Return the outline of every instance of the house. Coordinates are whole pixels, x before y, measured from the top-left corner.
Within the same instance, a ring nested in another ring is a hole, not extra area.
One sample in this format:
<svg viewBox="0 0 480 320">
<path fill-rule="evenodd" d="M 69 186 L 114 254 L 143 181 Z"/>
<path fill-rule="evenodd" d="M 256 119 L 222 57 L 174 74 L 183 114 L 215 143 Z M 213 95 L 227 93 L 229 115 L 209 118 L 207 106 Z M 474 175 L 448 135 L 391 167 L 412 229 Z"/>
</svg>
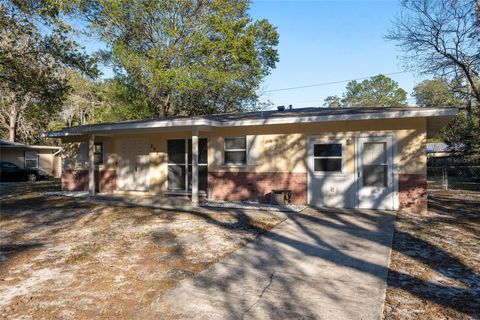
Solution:
<svg viewBox="0 0 480 320">
<path fill-rule="evenodd" d="M 361 208 L 421 211 L 426 210 L 426 141 L 457 114 L 457 108 L 308 108 L 197 116 L 175 116 L 163 118 L 79 126 L 48 133 L 48 137 L 61 138 L 63 146 L 63 163 L 62 188 L 66 190 L 89 190 L 92 195 L 96 192 L 170 195 L 189 194 L 195 204 L 203 194 L 214 200 L 234 201 L 247 199 L 268 202 L 274 190 L 288 190 L 291 194 L 291 203 L 344 208 Z"/>
<path fill-rule="evenodd" d="M 34 168 L 39 169 L 49 174 L 50 176 L 59 178 L 61 175 L 61 158 L 59 154 L 61 147 L 56 146 L 34 145 L 29 145 L 2 140 L 0 140 L 0 161 L 11 162 L 22 168 Z"/>
</svg>

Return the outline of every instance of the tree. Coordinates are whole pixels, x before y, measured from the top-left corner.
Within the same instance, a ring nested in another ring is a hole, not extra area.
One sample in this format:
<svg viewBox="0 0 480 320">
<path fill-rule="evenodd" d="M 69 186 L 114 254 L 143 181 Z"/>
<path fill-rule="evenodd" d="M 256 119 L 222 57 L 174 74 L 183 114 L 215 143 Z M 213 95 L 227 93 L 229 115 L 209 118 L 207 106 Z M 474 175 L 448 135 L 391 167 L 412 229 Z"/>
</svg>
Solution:
<svg viewBox="0 0 480 320">
<path fill-rule="evenodd" d="M 68 126 L 77 125 L 83 125 L 89 123 L 96 123 L 95 114 L 104 107 L 105 103 L 104 99 L 103 84 L 99 82 L 95 82 L 88 79 L 76 72 L 70 72 L 68 76 L 68 84 L 71 90 L 64 103 L 63 104 L 62 117 L 64 121 Z"/>
<path fill-rule="evenodd" d="M 477 0 L 401 0 L 402 13 L 396 20 L 392 29 L 386 38 L 395 41 L 403 52 L 407 67 L 414 68 L 422 73 L 442 78 L 451 86 L 451 90 L 463 94 L 466 98 L 468 115 L 472 114 L 472 100 L 480 105 L 480 88 L 479 84 L 480 56 L 478 46 L 480 38 L 478 12 L 479 4 Z"/>
<path fill-rule="evenodd" d="M 347 84 L 345 93 L 342 96 L 341 101 L 338 96 L 330 96 L 325 99 L 324 105 L 332 107 L 400 107 L 406 105 L 406 91 L 399 87 L 397 82 L 386 76 L 380 74 L 360 82 L 353 80 Z"/>
<path fill-rule="evenodd" d="M 457 97 L 451 92 L 448 84 L 440 78 L 437 78 L 432 80 L 425 80 L 415 86 L 413 90 L 413 95 L 416 100 L 416 104 L 421 107 L 460 107 L 463 103 L 459 97 Z"/>
<path fill-rule="evenodd" d="M 386 38 L 395 41 L 403 52 L 407 67 L 416 69 L 421 73 L 440 78 L 448 85 L 452 96 L 458 98 L 467 112 L 462 111 L 452 124 L 447 127 L 442 134 L 445 140 L 451 147 L 460 148 L 465 158 L 471 160 L 480 159 L 480 124 L 479 120 L 480 92 L 480 53 L 479 49 L 480 33 L 480 2 L 476 0 L 402 0 L 402 13 L 396 20 L 392 29 Z M 451 99 L 445 96 L 447 104 Z"/>
<path fill-rule="evenodd" d="M 29 121 L 27 115 L 30 109 L 35 107 L 38 113 L 54 113 L 58 111 L 69 90 L 65 76 L 65 69 L 70 68 L 78 69 L 93 75 L 96 70 L 92 59 L 78 50 L 79 46 L 69 38 L 70 32 L 69 26 L 61 22 L 54 16 L 45 16 L 49 14 L 59 14 L 57 10 L 48 10 L 49 5 L 41 6 L 42 1 L 28 1 L 22 2 L 3 0 L 0 4 L 0 80 L 0 125 L 8 135 L 9 141 L 15 141 L 19 132 L 24 143 L 33 132 L 31 128 L 38 127 L 38 122 L 34 125 Z M 40 28 L 50 31 L 40 32 Z"/>
<path fill-rule="evenodd" d="M 128 88 L 140 94 L 149 108 L 151 116 L 158 117 L 173 114 L 197 114 L 217 112 L 230 112 L 252 107 L 258 99 L 255 92 L 264 76 L 268 75 L 278 60 L 276 47 L 278 43 L 278 35 L 275 29 L 267 20 L 253 21 L 247 14 L 248 0 L 168 0 L 164 1 L 148 0 L 121 0 L 117 1 L 99 0 L 86 1 L 82 9 L 91 27 L 111 48 L 110 57 L 115 67 L 117 77 L 128 82 Z"/>
<path fill-rule="evenodd" d="M 341 98 L 336 95 L 332 95 L 334 96 L 328 96 L 328 97 L 324 99 L 324 103 L 323 105 L 324 107 L 335 108 L 342 107 L 342 103 Z"/>
<path fill-rule="evenodd" d="M 386 76 L 380 74 L 369 79 L 361 81 L 363 82 L 352 81 L 347 84 L 343 99 L 344 105 L 351 107 L 398 107 L 406 105 L 406 98 L 407 94 L 406 91 L 399 87 L 397 82 Z"/>
</svg>

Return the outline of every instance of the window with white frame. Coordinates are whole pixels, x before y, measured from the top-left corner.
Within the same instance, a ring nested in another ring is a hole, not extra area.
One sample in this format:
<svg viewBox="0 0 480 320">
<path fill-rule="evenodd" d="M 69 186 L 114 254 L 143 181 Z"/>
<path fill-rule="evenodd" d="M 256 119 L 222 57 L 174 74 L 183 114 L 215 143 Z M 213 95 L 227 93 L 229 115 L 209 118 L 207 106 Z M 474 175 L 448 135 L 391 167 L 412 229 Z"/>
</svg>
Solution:
<svg viewBox="0 0 480 320">
<path fill-rule="evenodd" d="M 38 152 L 36 151 L 25 151 L 24 154 L 24 164 L 25 168 L 38 168 L 38 157 L 39 159 Z"/>
<path fill-rule="evenodd" d="M 313 155 L 314 167 L 314 172 L 327 172 L 338 173 L 342 172 L 342 157 L 343 149 L 341 143 L 319 143 L 314 145 Z"/>
<path fill-rule="evenodd" d="M 246 136 L 242 137 L 228 137 L 224 138 L 224 164 L 229 165 L 246 165 L 247 156 L 246 141 Z"/>
</svg>

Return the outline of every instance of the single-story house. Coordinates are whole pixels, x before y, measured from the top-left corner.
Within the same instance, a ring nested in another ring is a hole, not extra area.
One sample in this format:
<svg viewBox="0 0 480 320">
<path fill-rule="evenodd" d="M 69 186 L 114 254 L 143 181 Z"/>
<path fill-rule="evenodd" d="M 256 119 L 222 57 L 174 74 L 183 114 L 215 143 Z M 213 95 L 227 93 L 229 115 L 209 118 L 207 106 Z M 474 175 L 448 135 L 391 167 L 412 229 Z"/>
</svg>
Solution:
<svg viewBox="0 0 480 320">
<path fill-rule="evenodd" d="M 39 169 L 47 173 L 53 177 L 60 177 L 62 168 L 61 163 L 61 158 L 59 154 L 62 148 L 57 146 L 34 145 L 30 145 L 7 141 L 8 140 L 0 140 L 0 161 L 4 161 L 13 163 L 22 168 L 32 168 Z"/>
<path fill-rule="evenodd" d="M 92 193 L 132 193 L 156 195 L 188 194 L 196 204 L 203 194 L 211 199 L 228 201 L 249 200 L 269 202 L 275 190 L 288 190 L 291 203 L 331 207 L 422 211 L 426 209 L 426 141 L 457 114 L 457 108 L 420 108 L 416 107 L 394 108 L 307 108 L 196 116 L 175 116 L 162 118 L 78 126 L 48 133 L 48 137 L 61 138 L 63 146 L 63 163 L 62 188 L 68 190 L 88 190 Z"/>
</svg>

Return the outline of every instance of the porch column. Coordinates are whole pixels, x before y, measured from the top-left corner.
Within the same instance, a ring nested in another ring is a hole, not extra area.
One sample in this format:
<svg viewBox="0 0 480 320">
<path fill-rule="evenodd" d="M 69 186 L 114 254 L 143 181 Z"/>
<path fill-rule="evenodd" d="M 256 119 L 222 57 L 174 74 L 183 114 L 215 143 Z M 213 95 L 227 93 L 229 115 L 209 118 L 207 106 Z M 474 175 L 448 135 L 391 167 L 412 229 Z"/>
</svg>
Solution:
<svg viewBox="0 0 480 320">
<path fill-rule="evenodd" d="M 94 136 L 95 135 L 91 134 L 87 137 L 89 138 L 88 145 L 88 189 L 90 196 L 94 196 L 95 194 L 95 177 L 94 150 Z"/>
<path fill-rule="evenodd" d="M 192 204 L 197 205 L 199 201 L 198 188 L 198 130 L 196 127 L 192 132 Z"/>
</svg>

